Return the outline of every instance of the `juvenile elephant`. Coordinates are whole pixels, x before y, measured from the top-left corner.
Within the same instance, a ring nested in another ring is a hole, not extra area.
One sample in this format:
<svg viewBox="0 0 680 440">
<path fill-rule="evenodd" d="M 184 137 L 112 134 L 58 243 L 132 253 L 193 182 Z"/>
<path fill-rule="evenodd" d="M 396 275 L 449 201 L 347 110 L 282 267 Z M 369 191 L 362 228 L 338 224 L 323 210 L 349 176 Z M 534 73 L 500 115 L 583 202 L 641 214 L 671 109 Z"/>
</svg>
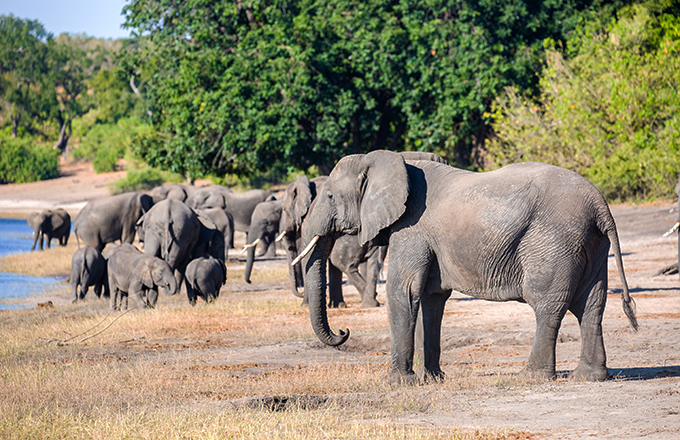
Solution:
<svg viewBox="0 0 680 440">
<path fill-rule="evenodd" d="M 178 285 L 171 268 L 164 260 L 143 253 L 131 244 L 124 243 L 120 245 L 114 245 L 107 249 L 103 254 L 107 261 L 107 268 L 112 310 L 118 310 L 122 308 L 127 308 L 128 296 L 136 296 L 141 307 L 148 308 L 154 308 L 157 302 L 159 289 L 165 290 L 168 294 L 173 295 L 177 292 Z"/>
<path fill-rule="evenodd" d="M 133 243 L 135 236 L 135 225 L 138 219 L 152 207 L 153 203 L 151 196 L 137 192 L 129 192 L 117 195 L 90 201 L 77 216 L 74 223 L 74 231 L 80 248 L 80 238 L 87 245 L 92 247 L 101 252 L 107 244 L 119 239 L 123 243 Z"/>
<path fill-rule="evenodd" d="M 54 210 L 47 209 L 40 212 L 34 212 L 30 214 L 27 220 L 28 225 L 33 229 L 33 243 L 31 251 L 34 251 L 37 242 L 39 242 L 39 249 L 43 251 L 43 241 L 46 237 L 47 248 L 50 248 L 52 238 L 57 238 L 61 246 L 66 246 L 70 235 L 71 227 L 71 219 L 69 214 L 64 209 L 58 208 Z"/>
<path fill-rule="evenodd" d="M 188 264 L 186 271 L 186 277 L 187 295 L 191 306 L 195 305 L 199 295 L 206 303 L 210 303 L 218 298 L 221 287 L 226 281 L 226 267 L 223 261 L 208 256 L 194 259 Z"/>
<path fill-rule="evenodd" d="M 84 246 L 76 251 L 72 257 L 70 283 L 74 299 L 73 302 L 80 300 L 84 300 L 87 294 L 89 287 L 93 285 L 95 295 L 100 299 L 103 289 L 105 297 L 110 297 L 109 293 L 107 273 L 107 262 L 99 251 L 89 246 Z"/>
<path fill-rule="evenodd" d="M 214 256 L 226 262 L 228 258 L 228 250 L 234 248 L 233 244 L 234 242 L 234 225 L 233 218 L 230 213 L 220 208 L 210 208 L 206 209 L 196 209 L 195 212 L 200 216 L 206 217 L 210 219 L 219 233 L 222 235 L 224 243 L 224 253 L 222 257 Z"/>
<path fill-rule="evenodd" d="M 247 234 L 246 245 L 244 249 L 247 253 L 246 267 L 244 273 L 244 279 L 247 284 L 251 282 L 250 277 L 252 270 L 257 246 L 261 243 L 267 251 L 266 255 L 271 258 L 275 257 L 276 245 L 275 239 L 278 232 L 282 209 L 282 202 L 277 200 L 260 202 L 253 211 L 249 230 Z"/>
<path fill-rule="evenodd" d="M 376 285 L 387 247 L 375 246 L 371 243 L 359 244 L 356 234 L 349 234 L 338 237 L 333 246 L 329 258 L 329 307 L 344 307 L 345 303 L 342 288 L 342 277 L 344 272 L 362 297 L 362 307 L 378 307 Z M 283 206 L 280 225 L 281 232 L 277 240 L 282 240 L 289 262 L 289 276 L 292 292 L 297 296 L 302 296 L 297 288 L 305 286 L 300 263 L 293 264 L 301 247 L 301 239 L 308 214 L 312 211 L 317 196 L 327 179 L 325 176 L 309 179 L 305 176 L 301 176 L 288 186 L 282 200 Z M 359 268 L 362 264 L 365 268 L 362 275 Z M 303 300 L 303 304 L 309 303 L 306 295 Z"/>
<path fill-rule="evenodd" d="M 625 278 L 616 226 L 607 204 L 600 192 L 586 179 L 568 170 L 540 163 L 513 164 L 493 172 L 475 173 L 428 161 L 405 162 L 402 156 L 388 151 L 375 151 L 365 155 L 354 155 L 343 158 L 332 171 L 307 222 L 304 237 L 312 249 L 305 262 L 305 290 L 309 297 L 311 322 L 317 336 L 325 344 L 336 346 L 347 341 L 349 331 L 333 334 L 328 324 L 325 302 L 325 268 L 330 248 L 337 234 L 359 234 L 360 244 L 375 240 L 389 244 L 390 256 L 386 287 L 391 341 L 392 370 L 389 377 L 394 382 L 413 382 L 414 335 L 418 326 L 420 373 L 423 378 L 443 377 L 439 362 L 441 327 L 445 304 L 453 290 L 485 300 L 525 302 L 533 308 L 536 318 L 536 333 L 525 373 L 550 378 L 555 377 L 555 346 L 560 324 L 567 310 L 575 315 L 581 327 L 581 354 L 579 364 L 570 377 L 581 380 L 605 380 L 608 376 L 602 332 L 602 319 L 607 297 L 607 258 L 611 246 L 621 277 L 623 309 L 633 327 L 638 328 L 634 308 Z"/>
</svg>

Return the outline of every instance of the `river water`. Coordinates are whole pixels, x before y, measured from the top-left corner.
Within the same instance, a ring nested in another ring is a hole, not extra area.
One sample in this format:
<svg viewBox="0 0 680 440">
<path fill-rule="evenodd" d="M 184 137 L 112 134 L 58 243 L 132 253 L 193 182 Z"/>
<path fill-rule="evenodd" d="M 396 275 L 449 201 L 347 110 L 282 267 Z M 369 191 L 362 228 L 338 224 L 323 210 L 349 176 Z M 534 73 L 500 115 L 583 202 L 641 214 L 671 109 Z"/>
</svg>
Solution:
<svg viewBox="0 0 680 440">
<path fill-rule="evenodd" d="M 0 310 L 7 309 L 16 309 L 35 305 L 14 304 L 11 300 L 46 295 L 63 289 L 63 279 L 51 277 L 36 277 L 4 272 L 0 272 Z M 0 257 L 8 255 L 26 252 L 30 252 L 32 244 L 32 230 L 25 220 L 0 218 Z M 57 244 L 55 239 L 52 244 Z"/>
</svg>

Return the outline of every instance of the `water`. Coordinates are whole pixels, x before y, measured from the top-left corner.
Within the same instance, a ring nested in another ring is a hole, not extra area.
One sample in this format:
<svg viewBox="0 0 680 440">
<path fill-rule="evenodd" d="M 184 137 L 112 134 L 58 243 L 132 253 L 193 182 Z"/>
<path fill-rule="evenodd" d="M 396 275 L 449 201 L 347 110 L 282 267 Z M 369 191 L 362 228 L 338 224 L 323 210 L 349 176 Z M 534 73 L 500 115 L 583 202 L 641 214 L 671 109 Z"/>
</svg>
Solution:
<svg viewBox="0 0 680 440">
<path fill-rule="evenodd" d="M 0 272 L 0 310 L 7 309 L 16 309 L 29 306 L 14 304 L 6 301 L 15 299 L 28 298 L 53 293 L 63 288 L 63 279 L 51 277 L 34 277 L 12 273 Z M 33 240 L 32 236 L 33 232 L 25 220 L 0 218 L 0 257 L 25 252 L 30 252 Z M 56 245 L 56 239 L 52 243 Z"/>
</svg>

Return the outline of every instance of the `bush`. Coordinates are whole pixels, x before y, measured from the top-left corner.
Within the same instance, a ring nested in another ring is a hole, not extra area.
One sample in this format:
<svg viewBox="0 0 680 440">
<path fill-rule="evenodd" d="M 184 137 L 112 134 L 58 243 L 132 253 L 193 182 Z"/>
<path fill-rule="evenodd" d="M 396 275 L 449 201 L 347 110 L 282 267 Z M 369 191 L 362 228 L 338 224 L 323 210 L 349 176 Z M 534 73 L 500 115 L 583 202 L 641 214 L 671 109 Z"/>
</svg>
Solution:
<svg viewBox="0 0 680 440">
<path fill-rule="evenodd" d="M 570 43 L 568 53 L 574 54 L 568 59 L 552 47 L 548 52 L 547 63 L 540 80 L 542 95 L 536 101 L 511 89 L 495 103 L 493 118 L 496 138 L 487 144 L 492 168 L 519 161 L 541 161 L 569 168 L 583 175 L 595 184 L 609 200 L 639 200 L 671 197 L 680 169 L 680 124 L 677 113 L 680 103 L 680 19 L 669 15 L 655 17 L 644 8 L 638 6 L 622 11 L 619 20 L 604 27 L 592 23 L 581 31 Z"/>
<path fill-rule="evenodd" d="M 117 169 L 119 159 L 123 158 L 127 150 L 129 150 L 132 140 L 136 133 L 143 129 L 143 124 L 138 119 L 132 118 L 120 119 L 116 124 L 95 124 L 86 134 L 83 138 L 78 148 L 73 151 L 73 157 L 77 159 L 85 159 L 92 160 L 94 170 L 98 173 L 114 171 Z"/>
<path fill-rule="evenodd" d="M 110 189 L 113 194 L 118 194 L 131 191 L 143 191 L 151 189 L 162 184 L 167 181 L 176 181 L 175 176 L 170 173 L 167 173 L 151 167 L 146 167 L 138 169 L 128 170 L 125 177 L 117 181 L 110 185 Z"/>
<path fill-rule="evenodd" d="M 36 145 L 34 140 L 29 138 L 15 138 L 0 136 L 0 183 L 23 183 L 44 180 L 58 177 L 59 152 L 48 146 Z"/>
</svg>

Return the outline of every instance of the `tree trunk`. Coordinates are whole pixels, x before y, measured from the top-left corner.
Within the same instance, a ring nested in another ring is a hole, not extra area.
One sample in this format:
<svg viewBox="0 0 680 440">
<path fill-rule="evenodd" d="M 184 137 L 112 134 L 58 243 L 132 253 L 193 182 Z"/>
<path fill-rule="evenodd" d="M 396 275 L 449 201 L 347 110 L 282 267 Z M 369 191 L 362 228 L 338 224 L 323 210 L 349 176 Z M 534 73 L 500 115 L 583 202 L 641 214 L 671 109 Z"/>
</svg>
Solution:
<svg viewBox="0 0 680 440">
<path fill-rule="evenodd" d="M 64 121 L 64 120 L 60 113 L 58 117 L 58 121 L 60 125 L 60 133 L 59 138 L 55 144 L 53 148 L 59 150 L 63 154 L 67 146 L 70 137 L 72 132 L 70 119 L 69 121 Z"/>
<path fill-rule="evenodd" d="M 20 115 L 12 115 L 11 118 L 12 123 L 12 127 L 11 136 L 15 138 L 17 137 L 18 130 L 20 119 Z"/>
</svg>

